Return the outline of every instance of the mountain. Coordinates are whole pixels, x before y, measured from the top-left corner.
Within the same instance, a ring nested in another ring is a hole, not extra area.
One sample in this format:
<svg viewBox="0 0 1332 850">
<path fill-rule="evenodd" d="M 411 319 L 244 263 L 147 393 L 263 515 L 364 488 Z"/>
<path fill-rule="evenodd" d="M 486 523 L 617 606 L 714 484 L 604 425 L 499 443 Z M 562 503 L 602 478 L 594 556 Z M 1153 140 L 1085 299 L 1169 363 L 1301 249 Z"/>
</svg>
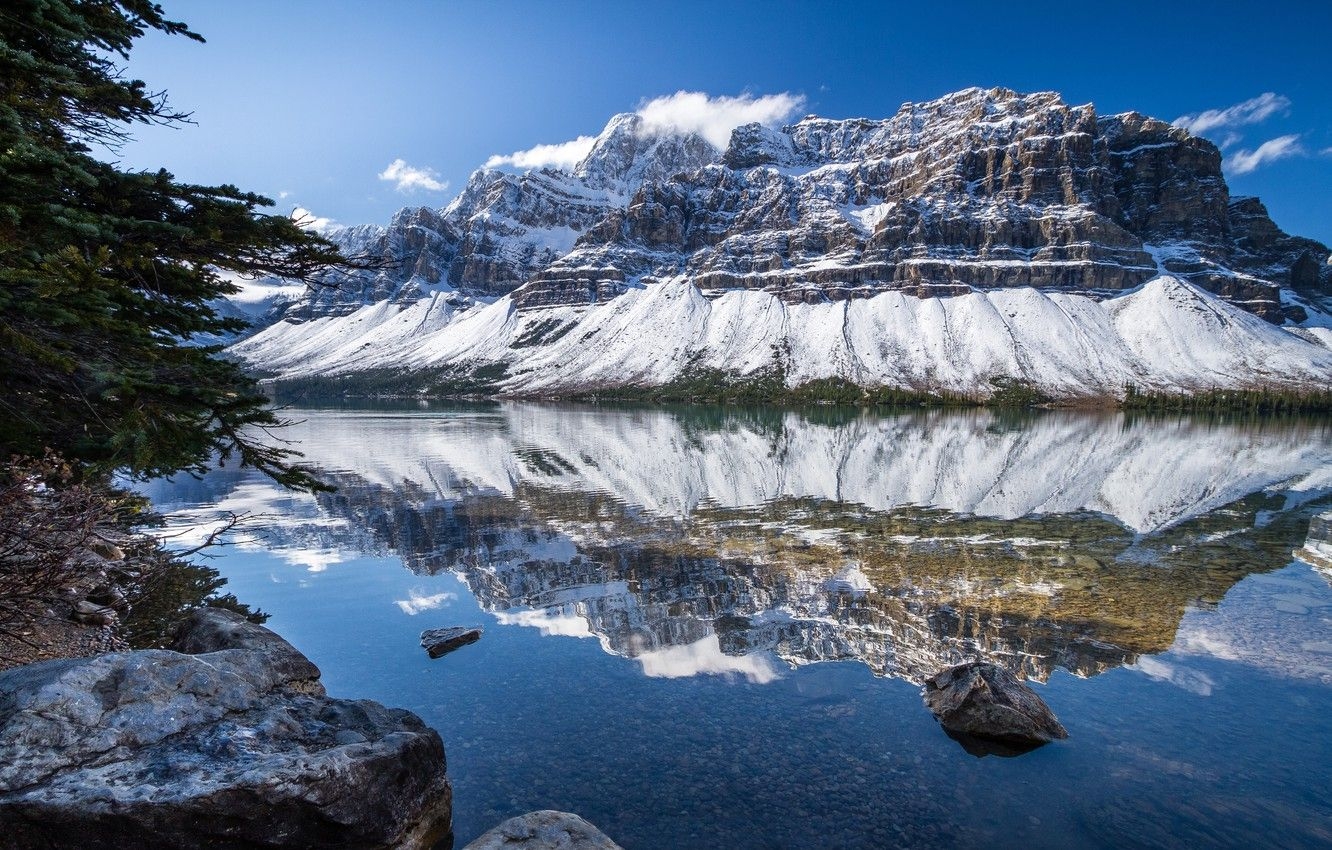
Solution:
<svg viewBox="0 0 1332 850">
<path fill-rule="evenodd" d="M 1060 398 L 1119 396 L 1127 385 L 1172 391 L 1255 386 L 1324 387 L 1332 376 L 1332 270 L 1326 245 L 1282 233 L 1255 198 L 1230 198 L 1215 145 L 1163 122 L 1134 113 L 1098 117 L 1093 106 L 1068 106 L 1055 94 L 969 89 L 934 101 L 904 105 L 892 119 L 832 120 L 809 116 L 788 127 L 740 126 L 722 151 L 698 135 L 649 130 L 636 114 L 615 116 L 572 170 L 478 171 L 445 210 L 405 209 L 385 228 L 364 225 L 331 234 L 347 250 L 394 259 L 393 272 L 353 275 L 290 306 L 279 319 L 231 348 L 235 356 L 284 378 L 370 372 L 376 378 L 420 374 L 419 388 L 465 387 L 512 395 L 556 395 L 658 385 L 710 376 L 730 381 L 779 381 L 790 387 L 827 378 L 863 386 L 981 395 L 1016 380 Z"/>
</svg>

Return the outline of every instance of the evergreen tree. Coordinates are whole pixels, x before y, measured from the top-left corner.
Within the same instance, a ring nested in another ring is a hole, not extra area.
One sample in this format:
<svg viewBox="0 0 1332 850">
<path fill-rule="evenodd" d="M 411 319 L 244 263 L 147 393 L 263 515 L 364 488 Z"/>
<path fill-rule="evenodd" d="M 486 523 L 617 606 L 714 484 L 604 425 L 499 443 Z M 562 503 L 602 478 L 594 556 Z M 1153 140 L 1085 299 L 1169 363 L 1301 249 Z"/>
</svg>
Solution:
<svg viewBox="0 0 1332 850">
<path fill-rule="evenodd" d="M 332 244 L 281 216 L 262 213 L 273 201 L 229 185 L 210 187 L 177 183 L 170 173 L 124 171 L 92 155 L 95 147 L 115 149 L 136 125 L 178 123 L 189 117 L 171 110 L 165 98 L 121 71 L 135 40 L 152 30 L 203 41 L 182 23 L 169 21 L 158 4 L 141 0 L 6 0 L 0 10 L 0 453 L 38 456 L 49 448 L 96 471 L 118 470 L 145 477 L 187 469 L 201 470 L 215 454 L 234 455 L 289 485 L 310 486 L 314 481 L 289 461 L 293 453 L 265 438 L 265 429 L 280 424 L 253 380 L 219 354 L 219 347 L 191 344 L 191 338 L 240 330 L 241 321 L 219 317 L 209 302 L 236 290 L 229 276 L 275 275 L 311 283 L 328 269 L 347 264 Z"/>
</svg>

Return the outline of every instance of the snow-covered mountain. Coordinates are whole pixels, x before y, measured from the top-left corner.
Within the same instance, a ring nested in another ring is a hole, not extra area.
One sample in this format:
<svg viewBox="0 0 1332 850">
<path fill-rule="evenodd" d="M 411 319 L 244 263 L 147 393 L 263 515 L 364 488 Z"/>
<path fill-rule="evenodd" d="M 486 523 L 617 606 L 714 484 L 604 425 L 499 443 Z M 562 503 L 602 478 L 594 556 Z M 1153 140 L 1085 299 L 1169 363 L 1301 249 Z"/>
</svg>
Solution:
<svg viewBox="0 0 1332 850">
<path fill-rule="evenodd" d="M 613 117 L 583 160 L 569 170 L 478 171 L 445 210 L 405 209 L 386 228 L 364 226 L 332 232 L 346 250 L 392 258 L 393 271 L 351 276 L 292 305 L 280 319 L 231 349 L 247 362 L 285 377 L 376 371 L 490 375 L 489 390 L 514 395 L 545 395 L 665 383 L 706 369 L 739 378 L 777 375 L 790 386 L 828 377 L 865 385 L 986 395 L 1000 378 L 1023 380 L 1059 397 L 1116 395 L 1128 384 L 1167 390 L 1264 385 L 1325 386 L 1332 375 L 1329 251 L 1324 245 L 1281 233 L 1256 198 L 1230 199 L 1217 147 L 1176 127 L 1133 113 L 1099 117 L 1092 106 L 1068 106 L 1056 94 L 970 89 L 927 103 L 907 104 L 885 121 L 806 118 L 782 129 L 753 123 L 736 128 L 723 151 L 699 135 L 649 127 L 637 113 Z"/>
</svg>

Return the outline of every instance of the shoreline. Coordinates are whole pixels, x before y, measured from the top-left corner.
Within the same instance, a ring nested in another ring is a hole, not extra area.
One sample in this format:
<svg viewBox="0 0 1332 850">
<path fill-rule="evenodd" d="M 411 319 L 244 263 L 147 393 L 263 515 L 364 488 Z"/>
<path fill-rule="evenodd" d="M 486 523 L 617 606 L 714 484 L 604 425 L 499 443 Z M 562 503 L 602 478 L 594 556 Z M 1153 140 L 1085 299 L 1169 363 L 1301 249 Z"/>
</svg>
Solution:
<svg viewBox="0 0 1332 850">
<path fill-rule="evenodd" d="M 747 384 L 712 381 L 702 385 L 672 383 L 653 387 L 617 387 L 600 390 L 548 394 L 438 391 L 427 387 L 413 391 L 397 388 L 378 391 L 362 386 L 364 379 L 356 374 L 290 379 L 264 378 L 261 387 L 277 405 L 370 401 L 479 403 L 513 401 L 591 404 L 697 405 L 797 407 L 805 406 L 882 411 L 932 409 L 988 409 L 1000 411 L 1063 410 L 1097 412 L 1312 415 L 1332 414 L 1332 390 L 1300 389 L 1278 386 L 1252 388 L 1204 389 L 1191 392 L 1151 391 L 1129 386 L 1123 396 L 1097 395 L 1051 398 L 1026 385 L 1013 384 L 988 397 L 890 388 L 868 388 L 834 381 L 810 383 L 774 392 L 769 384 L 757 390 Z"/>
</svg>

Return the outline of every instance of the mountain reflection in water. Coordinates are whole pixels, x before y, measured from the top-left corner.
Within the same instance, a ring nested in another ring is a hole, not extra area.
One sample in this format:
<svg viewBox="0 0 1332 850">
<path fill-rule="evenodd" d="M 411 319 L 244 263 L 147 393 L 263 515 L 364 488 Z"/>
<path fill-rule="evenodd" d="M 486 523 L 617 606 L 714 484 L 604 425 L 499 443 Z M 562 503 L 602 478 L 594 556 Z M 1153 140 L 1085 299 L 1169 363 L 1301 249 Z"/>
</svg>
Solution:
<svg viewBox="0 0 1332 850">
<path fill-rule="evenodd" d="M 1058 667 L 1085 677 L 1171 648 L 1186 612 L 1213 607 L 1243 577 L 1284 567 L 1315 512 L 1332 497 L 1332 434 L 1325 425 L 1285 423 L 1279 427 L 1068 413 L 1016 416 L 980 411 L 877 415 L 752 411 L 614 409 L 506 404 L 438 411 L 295 412 L 302 421 L 289 435 L 337 492 L 313 497 L 285 493 L 253 476 L 224 470 L 201 481 L 157 486 L 160 506 L 191 502 L 200 533 L 218 510 L 264 515 L 262 544 L 315 571 L 358 553 L 395 554 L 415 573 L 455 572 L 498 623 L 532 627 L 550 635 L 595 637 L 607 653 L 634 659 L 654 678 L 723 673 L 765 683 L 790 665 L 856 659 L 877 674 L 918 682 L 947 664 L 978 657 L 998 662 L 1024 677 L 1044 680 Z M 408 613 L 437 606 L 442 600 L 417 595 L 397 603 Z"/>
</svg>

